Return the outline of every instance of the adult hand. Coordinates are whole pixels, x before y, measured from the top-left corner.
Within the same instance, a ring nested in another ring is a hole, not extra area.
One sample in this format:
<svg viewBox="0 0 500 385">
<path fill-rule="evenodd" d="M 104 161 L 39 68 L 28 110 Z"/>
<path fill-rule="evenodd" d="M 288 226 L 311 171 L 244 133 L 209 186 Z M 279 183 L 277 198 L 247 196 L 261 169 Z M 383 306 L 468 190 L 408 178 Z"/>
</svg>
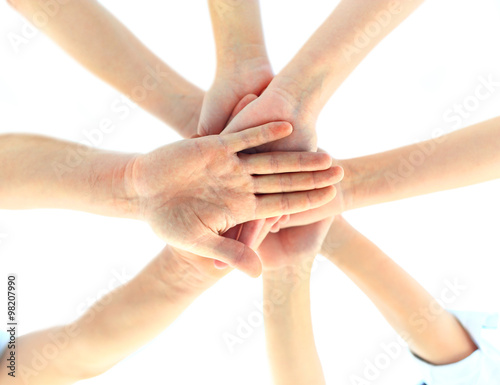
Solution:
<svg viewBox="0 0 500 385">
<path fill-rule="evenodd" d="M 261 266 L 258 257 L 249 247 L 238 241 L 219 236 L 238 224 L 252 220 L 299 212 L 324 205 L 334 197 L 335 172 L 330 169 L 331 159 L 328 155 L 319 153 L 302 153 L 238 154 L 238 152 L 282 139 L 291 134 L 292 128 L 288 123 L 275 122 L 233 134 L 185 140 L 161 148 L 149 154 L 137 156 L 127 169 L 128 190 L 132 200 L 139 208 L 140 216 L 148 222 L 159 236 L 173 246 L 207 257 L 216 259 L 242 270 L 252 276 L 260 275 Z"/>
</svg>

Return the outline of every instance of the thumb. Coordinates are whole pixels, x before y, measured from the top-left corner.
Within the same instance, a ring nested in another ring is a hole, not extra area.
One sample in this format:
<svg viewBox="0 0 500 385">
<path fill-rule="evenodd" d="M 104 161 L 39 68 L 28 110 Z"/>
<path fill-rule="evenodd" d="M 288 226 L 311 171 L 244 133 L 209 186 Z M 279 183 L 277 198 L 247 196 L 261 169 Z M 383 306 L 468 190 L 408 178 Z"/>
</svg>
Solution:
<svg viewBox="0 0 500 385">
<path fill-rule="evenodd" d="M 217 96 L 211 95 L 209 91 L 205 97 L 200 114 L 197 133 L 201 136 L 212 135 L 218 135 L 223 131 L 237 101 L 231 101 Z"/>
<path fill-rule="evenodd" d="M 261 274 L 262 266 L 259 257 L 252 249 L 240 242 L 233 239 L 227 238 L 213 233 L 206 236 L 202 242 L 201 242 L 189 251 L 205 257 L 216 259 L 244 272 L 252 277 L 257 277 Z"/>
<path fill-rule="evenodd" d="M 257 95 L 253 94 L 249 94 L 245 96 L 236 104 L 226 124 L 226 126 L 230 124 L 233 119 L 249 104 L 258 98 Z"/>
</svg>

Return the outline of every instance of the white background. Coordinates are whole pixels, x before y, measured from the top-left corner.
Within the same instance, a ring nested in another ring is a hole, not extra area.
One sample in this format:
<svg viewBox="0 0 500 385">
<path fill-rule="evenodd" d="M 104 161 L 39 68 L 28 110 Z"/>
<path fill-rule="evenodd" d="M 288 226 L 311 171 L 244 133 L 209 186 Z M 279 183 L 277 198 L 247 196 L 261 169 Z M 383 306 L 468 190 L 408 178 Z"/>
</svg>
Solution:
<svg viewBox="0 0 500 385">
<path fill-rule="evenodd" d="M 390 36 L 357 69 L 325 107 L 318 124 L 320 145 L 337 158 L 360 156 L 430 138 L 435 128 L 455 129 L 442 118 L 446 110 L 473 94 L 481 76 L 500 80 L 500 2 L 492 0 L 443 0 L 429 1 Z M 21 334 L 69 321 L 77 317 L 79 307 L 107 287 L 116 273 L 136 274 L 164 245 L 144 223 L 59 210 L 41 210 L 21 212 L 0 211 L 0 292 L 8 273 L 15 272 L 19 278 Z M 498 276 L 500 213 L 500 181 L 495 181 L 476 186 L 353 211 L 344 215 L 353 225 L 370 238 L 438 297 L 448 281 L 457 279 L 467 287 L 452 305 L 456 309 L 496 310 L 500 285 Z M 84 70 L 42 34 L 32 38 L 16 52 L 9 40 L 9 34 L 20 34 L 25 21 L 2 1 L 0 5 L 0 132 L 33 132 L 80 142 L 84 130 L 96 128 L 101 119 L 112 118 L 117 124 L 116 131 L 106 136 L 102 148 L 124 151 L 148 151 L 179 138 L 166 126 L 139 110 L 123 122 L 109 107 L 119 94 Z M 223 333 L 235 333 L 240 318 L 246 319 L 260 308 L 253 303 L 261 299 L 261 283 L 235 271 L 206 293 L 161 336 L 106 374 L 84 384 L 138 383 L 159 384 L 270 384 L 262 326 L 231 353 L 222 339 Z M 350 384 L 350 375 L 363 376 L 366 360 L 373 361 L 382 351 L 381 344 L 396 341 L 394 333 L 363 294 L 330 263 L 321 258 L 312 280 L 313 317 L 318 348 L 329 384 Z M 210 86 L 215 68 L 214 47 L 206 1 L 130 2 L 105 0 L 104 4 L 159 56 L 187 78 L 205 89 Z M 338 2 L 321 0 L 303 1 L 262 0 L 263 20 L 270 58 L 276 73 L 284 66 Z M 381 372 L 374 384 L 415 384 L 419 379 L 418 371 L 405 351 Z M 500 87 L 461 124 L 461 128 L 500 114 Z M 8 188 L 8 180 L 0 180 L 0 188 Z M 0 310 L 5 308 L 5 295 L 1 295 Z"/>
</svg>

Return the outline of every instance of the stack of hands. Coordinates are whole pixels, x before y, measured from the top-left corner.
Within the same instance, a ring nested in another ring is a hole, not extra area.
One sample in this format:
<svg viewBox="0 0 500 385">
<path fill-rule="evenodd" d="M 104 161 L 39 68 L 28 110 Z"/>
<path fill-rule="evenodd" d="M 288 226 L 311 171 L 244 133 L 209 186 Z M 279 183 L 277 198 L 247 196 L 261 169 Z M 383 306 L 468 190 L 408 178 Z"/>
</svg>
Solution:
<svg viewBox="0 0 500 385">
<path fill-rule="evenodd" d="M 390 265 L 391 275 L 402 278 L 391 283 L 387 276 L 376 277 L 380 260 L 389 265 L 385 256 L 345 222 L 340 214 L 346 210 L 499 178 L 499 147 L 492 137 L 500 137 L 499 118 L 445 136 L 428 160 L 409 177 L 398 177 L 399 162 L 418 149 L 415 145 L 364 157 L 339 161 L 317 148 L 316 121 L 325 103 L 364 57 L 424 1 L 414 1 L 394 6 L 393 1 L 344 0 L 281 72 L 274 77 L 265 47 L 257 0 L 209 0 L 217 51 L 217 73 L 213 84 L 206 94 L 178 75 L 145 47 L 96 1 L 66 2 L 42 29 L 83 65 L 187 138 L 145 154 L 119 154 L 34 135 L 4 135 L 0 137 L 0 178 L 10 182 L 0 186 L 1 209 L 63 208 L 146 221 L 167 246 L 137 277 L 111 295 L 114 299 L 94 318 L 89 312 L 69 326 L 79 332 L 70 336 L 66 325 L 22 337 L 18 349 L 26 349 L 18 364 L 32 370 L 20 377 L 0 377 L 7 384 L 67 384 L 102 373 L 165 329 L 197 297 L 234 268 L 254 277 L 263 274 L 265 296 L 285 293 L 285 302 L 276 313 L 266 315 L 266 330 L 276 384 L 320 384 L 324 381 L 313 338 L 309 310 L 309 275 L 314 258 L 320 251 L 345 271 L 367 293 L 387 317 L 401 315 L 389 320 L 397 330 L 407 330 L 410 307 L 393 300 L 394 293 L 404 289 L 415 293 L 415 308 L 431 300 L 429 295 L 396 266 Z M 430 362 L 441 364 L 463 359 L 477 348 L 452 315 L 445 312 L 426 335 L 414 341 L 410 348 Z M 382 11 L 391 13 L 390 23 L 369 44 L 347 52 L 345 46 Z M 33 370 L 31 354 L 51 343 L 53 335 L 69 335 L 65 350 L 40 370 Z M 30 19 L 44 8 L 43 2 L 32 0 L 11 0 L 13 7 Z M 162 78 L 143 100 L 134 100 L 133 88 L 151 78 L 151 68 Z M 82 157 L 78 164 L 68 165 L 67 153 L 79 153 Z M 432 341 L 437 337 L 453 343 L 436 348 Z M 477 169 L 467 168 L 467 159 L 475 158 Z M 387 302 L 400 309 L 388 311 Z M 83 28 L 92 21 L 95 28 Z M 297 350 L 293 338 L 301 341 Z M 360 250 L 358 258 L 349 257 Z"/>
</svg>

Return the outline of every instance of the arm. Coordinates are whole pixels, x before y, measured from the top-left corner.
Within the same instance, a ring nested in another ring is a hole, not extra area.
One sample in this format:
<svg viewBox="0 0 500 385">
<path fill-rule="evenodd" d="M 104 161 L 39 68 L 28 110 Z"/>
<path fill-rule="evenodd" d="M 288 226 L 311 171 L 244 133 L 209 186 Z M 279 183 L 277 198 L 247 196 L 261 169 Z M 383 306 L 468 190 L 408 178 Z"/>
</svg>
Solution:
<svg viewBox="0 0 500 385">
<path fill-rule="evenodd" d="M 264 316 L 267 348 L 274 384 L 319 385 L 325 384 L 323 372 L 316 348 L 314 339 L 310 306 L 310 276 L 312 265 L 331 223 L 331 218 L 311 225 L 282 230 L 276 234 L 268 234 L 258 249 L 263 264 L 264 306 Z"/>
<path fill-rule="evenodd" d="M 498 117 L 430 140 L 381 153 L 352 159 L 343 160 L 339 162 L 345 173 L 344 179 L 337 185 L 337 198 L 325 206 L 312 211 L 293 215 L 286 226 L 291 226 L 311 223 L 348 210 L 440 191 L 457 188 L 500 178 L 500 117 Z"/>
<path fill-rule="evenodd" d="M 241 269 L 251 275 L 260 275 L 260 263 L 256 254 L 243 243 L 219 236 L 229 229 L 241 223 L 314 208 L 326 203 L 334 197 L 333 183 L 337 181 L 335 169 L 331 169 L 331 158 L 325 154 L 310 153 L 238 154 L 243 150 L 291 135 L 292 129 L 288 123 L 275 122 L 238 133 L 185 140 L 162 147 L 148 154 L 132 155 L 113 153 L 43 137 L 24 135 L 0 135 L 0 180 L 10 182 L 0 185 L 0 209 L 60 208 L 81 210 L 104 215 L 127 217 L 147 221 L 158 235 L 171 245 L 206 257 L 218 259 Z"/>
<path fill-rule="evenodd" d="M 242 111 L 227 128 L 230 133 L 270 121 L 281 120 L 290 122 L 294 128 L 294 135 L 270 147 L 275 150 L 311 151 L 317 149 L 315 124 L 321 110 L 330 97 L 340 85 L 377 44 L 404 20 L 421 4 L 423 0 L 408 1 L 380 0 L 369 1 L 359 0 L 343 0 L 292 60 L 274 79 L 258 99 Z M 358 37 L 367 31 L 371 36 Z M 376 33 L 370 31 L 376 27 Z"/>
<path fill-rule="evenodd" d="M 348 224 L 342 217 L 337 216 L 322 246 L 322 253 L 342 270 L 371 300 L 394 329 L 398 333 L 407 341 L 411 350 L 426 361 L 436 365 L 444 365 L 460 361 L 474 352 L 477 348 L 469 335 L 455 317 L 443 309 L 435 299 L 408 274 L 372 243 Z M 433 314 L 429 317 L 425 318 L 427 314 Z"/>
<path fill-rule="evenodd" d="M 263 276 L 264 288 L 264 303 L 270 310 L 265 312 L 265 325 L 267 350 L 275 385 L 325 385 L 325 381 L 321 365 L 315 345 L 310 308 L 310 267 L 302 267 L 301 272 L 301 278 L 297 281 L 285 279 L 283 272 L 275 274 L 264 272 Z"/>
<path fill-rule="evenodd" d="M 158 58 L 109 12 L 95 0 L 79 1 L 74 0 L 48 3 L 37 0 L 9 0 L 10 4 L 24 16 L 56 42 L 60 47 L 91 72 L 115 88 L 141 107 L 172 127 L 184 137 L 195 135 L 204 92 L 183 78 Z M 45 15 L 43 22 L 39 15 Z"/>
<path fill-rule="evenodd" d="M 401 1 L 387 0 L 342 0 L 333 12 L 318 29 L 292 60 L 276 77 L 271 86 L 279 90 L 284 90 L 292 97 L 294 102 L 300 100 L 302 106 L 318 114 L 331 96 L 342 83 L 371 51 L 391 32 L 419 7 L 424 0 Z"/>
<path fill-rule="evenodd" d="M 81 380 L 100 375 L 164 331 L 195 299 L 229 271 L 216 270 L 210 260 L 192 255 L 187 255 L 167 246 L 142 272 L 129 282 L 110 293 L 95 304 L 79 319 L 68 325 L 57 327 L 23 336 L 18 339 L 16 362 L 16 379 L 6 375 L 6 365 L 0 365 L 0 377 L 4 385 L 68 385 Z M 40 368 L 32 364 L 49 351 L 52 359 L 45 357 L 47 364 Z M 46 347 L 50 345 L 57 349 L 57 356 Z M 2 358 L 2 362 L 6 361 L 8 350 Z"/>
<path fill-rule="evenodd" d="M 208 0 L 216 47 L 217 68 L 214 82 L 205 97 L 199 123 L 198 132 L 202 136 L 210 134 L 219 134 L 225 127 L 235 106 L 245 96 L 249 94 L 259 95 L 268 85 L 273 76 L 264 41 L 258 0 Z"/>
</svg>

